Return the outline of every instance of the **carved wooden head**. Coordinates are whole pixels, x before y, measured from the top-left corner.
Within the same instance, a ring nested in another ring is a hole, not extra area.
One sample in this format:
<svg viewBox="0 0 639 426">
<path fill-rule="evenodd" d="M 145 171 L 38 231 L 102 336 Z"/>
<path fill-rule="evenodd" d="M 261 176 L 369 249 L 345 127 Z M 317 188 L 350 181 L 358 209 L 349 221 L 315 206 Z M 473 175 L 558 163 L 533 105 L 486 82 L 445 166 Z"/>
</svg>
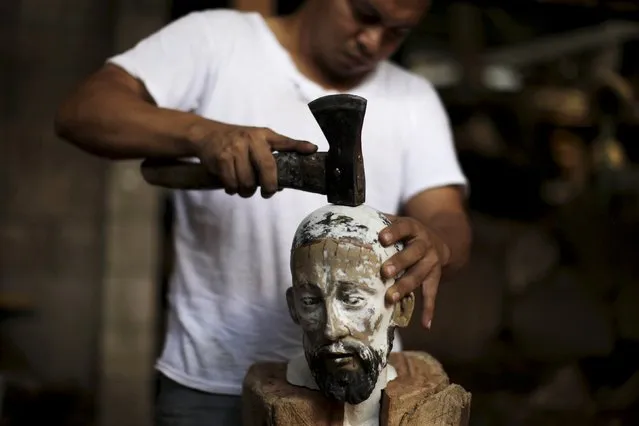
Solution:
<svg viewBox="0 0 639 426">
<path fill-rule="evenodd" d="M 408 323 L 413 312 L 414 298 L 412 294 L 393 306 L 386 304 L 385 292 L 395 280 L 382 280 L 381 267 L 384 261 L 401 249 L 401 244 L 383 248 L 378 238 L 380 231 L 390 224 L 389 220 L 381 213 L 367 206 L 352 207 L 328 205 L 310 214 L 299 226 L 294 239 L 291 255 L 291 270 L 294 284 L 287 292 L 288 307 L 293 320 L 303 328 L 306 358 L 317 385 L 328 397 L 354 405 L 368 398 L 376 384 L 379 374 L 385 366 L 392 346 L 395 327 L 405 327 Z"/>
</svg>

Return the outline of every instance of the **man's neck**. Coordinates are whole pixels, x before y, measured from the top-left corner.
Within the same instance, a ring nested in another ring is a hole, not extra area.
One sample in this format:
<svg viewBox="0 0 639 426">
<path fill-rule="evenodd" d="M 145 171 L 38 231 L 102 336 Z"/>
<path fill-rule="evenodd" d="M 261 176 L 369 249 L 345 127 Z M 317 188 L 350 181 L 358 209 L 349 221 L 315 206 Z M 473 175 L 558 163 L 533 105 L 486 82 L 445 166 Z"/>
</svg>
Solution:
<svg viewBox="0 0 639 426">
<path fill-rule="evenodd" d="M 362 82 L 366 76 L 352 79 L 345 79 L 334 76 L 322 68 L 314 53 L 309 32 L 312 25 L 309 15 L 309 11 L 303 6 L 298 11 L 291 15 L 266 18 L 266 22 L 278 41 L 289 54 L 298 70 L 307 78 L 327 90 L 348 91 Z"/>
</svg>

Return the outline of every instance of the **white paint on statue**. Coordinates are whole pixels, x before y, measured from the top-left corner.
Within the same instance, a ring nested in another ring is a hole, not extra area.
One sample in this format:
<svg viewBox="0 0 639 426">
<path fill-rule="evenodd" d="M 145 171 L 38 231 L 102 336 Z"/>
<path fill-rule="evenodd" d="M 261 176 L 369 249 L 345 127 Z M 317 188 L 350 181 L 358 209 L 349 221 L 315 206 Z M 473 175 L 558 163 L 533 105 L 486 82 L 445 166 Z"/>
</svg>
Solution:
<svg viewBox="0 0 639 426">
<path fill-rule="evenodd" d="M 386 363 L 389 350 L 389 327 L 394 327 L 394 307 L 385 303 L 385 291 L 394 283 L 393 279 L 384 281 L 381 277 L 381 264 L 402 248 L 401 244 L 384 247 L 379 241 L 379 233 L 391 223 L 383 214 L 367 206 L 352 207 L 328 205 L 313 212 L 302 221 L 294 238 L 291 256 L 291 268 L 293 276 L 293 287 L 287 295 L 291 314 L 296 322 L 300 324 L 304 332 L 305 355 L 292 359 L 287 366 L 287 381 L 294 385 L 321 391 L 315 377 L 318 373 L 309 366 L 309 357 L 320 345 L 333 356 L 345 356 L 340 359 L 325 358 L 321 361 L 332 365 L 333 369 L 362 369 L 361 362 L 367 363 L 374 368 L 377 378 L 367 398 L 354 404 L 344 402 L 344 426 L 378 426 L 382 391 L 390 381 L 398 377 L 395 369 Z"/>
<path fill-rule="evenodd" d="M 292 250 L 294 250 L 312 239 L 329 239 L 342 240 L 353 239 L 370 246 L 381 259 L 386 259 L 399 250 L 401 246 L 395 245 L 385 248 L 379 241 L 379 232 L 392 222 L 382 213 L 370 207 L 362 205 L 356 207 L 344 206 L 329 204 L 312 212 L 300 224 L 294 238 Z M 330 220 L 336 216 L 342 216 L 345 220 Z M 304 228 L 307 232 L 298 232 Z"/>
</svg>

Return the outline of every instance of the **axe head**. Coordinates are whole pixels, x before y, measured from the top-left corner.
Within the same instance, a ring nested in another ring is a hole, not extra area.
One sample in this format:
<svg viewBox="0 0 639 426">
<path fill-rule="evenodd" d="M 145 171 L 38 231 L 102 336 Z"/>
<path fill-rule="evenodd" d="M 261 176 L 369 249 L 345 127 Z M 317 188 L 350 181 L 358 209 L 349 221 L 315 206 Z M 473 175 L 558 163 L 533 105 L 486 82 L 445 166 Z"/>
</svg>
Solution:
<svg viewBox="0 0 639 426">
<path fill-rule="evenodd" d="M 365 115 L 367 102 L 364 98 L 349 94 L 336 94 L 318 98 L 308 104 L 309 108 L 319 125 L 329 144 L 325 165 L 325 189 L 327 197 L 329 203 L 350 206 L 357 206 L 365 203 L 365 175 L 361 143 L 361 132 Z"/>
</svg>

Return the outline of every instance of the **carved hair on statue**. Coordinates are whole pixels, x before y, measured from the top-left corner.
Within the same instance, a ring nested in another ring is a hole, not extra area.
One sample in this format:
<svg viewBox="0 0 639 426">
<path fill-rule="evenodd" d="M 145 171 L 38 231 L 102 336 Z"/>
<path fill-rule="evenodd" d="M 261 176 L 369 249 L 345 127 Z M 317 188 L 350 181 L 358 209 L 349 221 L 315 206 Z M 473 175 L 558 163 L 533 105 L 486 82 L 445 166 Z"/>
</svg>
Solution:
<svg viewBox="0 0 639 426">
<path fill-rule="evenodd" d="M 387 365 L 388 356 L 392 348 L 395 327 L 405 327 L 410 320 L 414 305 L 414 297 L 412 293 L 393 306 L 386 305 L 385 292 L 396 280 L 383 280 L 381 276 L 381 264 L 403 248 L 401 242 L 385 248 L 379 241 L 379 233 L 391 223 L 384 214 L 367 206 L 354 207 L 327 205 L 309 214 L 298 227 L 291 249 L 291 269 L 294 287 L 288 289 L 286 296 L 291 317 L 303 330 L 305 357 L 318 388 L 329 398 L 351 404 L 357 404 L 367 399 L 375 388 L 380 374 Z"/>
</svg>

